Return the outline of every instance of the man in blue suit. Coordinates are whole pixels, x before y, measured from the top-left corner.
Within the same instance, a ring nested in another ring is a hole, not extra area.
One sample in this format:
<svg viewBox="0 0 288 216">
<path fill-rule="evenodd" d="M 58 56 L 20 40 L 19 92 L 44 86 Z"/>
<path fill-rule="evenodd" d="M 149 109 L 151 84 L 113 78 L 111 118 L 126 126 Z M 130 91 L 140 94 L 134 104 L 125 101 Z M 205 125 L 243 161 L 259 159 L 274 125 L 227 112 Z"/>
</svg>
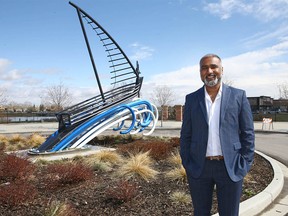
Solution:
<svg viewBox="0 0 288 216">
<path fill-rule="evenodd" d="M 216 184 L 216 189 L 218 204 L 218 211 L 221 216 L 237 216 L 239 213 L 239 205 L 242 192 L 243 179 L 249 170 L 253 162 L 254 154 L 254 142 L 255 138 L 254 133 L 253 119 L 250 107 L 245 91 L 228 86 L 221 82 L 223 71 L 222 63 L 220 57 L 214 54 L 208 54 L 200 59 L 200 76 L 205 85 L 196 91 L 186 96 L 180 143 L 180 152 L 183 166 L 186 170 L 195 216 L 202 216 L 211 215 L 212 200 L 214 187 Z"/>
</svg>

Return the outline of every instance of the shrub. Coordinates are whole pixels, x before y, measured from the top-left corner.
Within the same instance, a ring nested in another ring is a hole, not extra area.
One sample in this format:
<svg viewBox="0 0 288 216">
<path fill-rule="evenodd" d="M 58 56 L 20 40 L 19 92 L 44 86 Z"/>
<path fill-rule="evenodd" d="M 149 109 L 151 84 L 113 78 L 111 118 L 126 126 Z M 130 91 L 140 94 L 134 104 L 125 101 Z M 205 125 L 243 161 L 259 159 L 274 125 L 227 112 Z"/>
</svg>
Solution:
<svg viewBox="0 0 288 216">
<path fill-rule="evenodd" d="M 12 154 L 5 155 L 5 154 L 1 156 L 0 167 L 0 180 L 9 181 L 13 181 L 19 179 L 26 179 L 31 175 L 32 175 L 35 169 L 35 167 L 31 162 L 24 158 L 17 157 L 16 155 Z"/>
<path fill-rule="evenodd" d="M 12 145 L 17 145 L 21 144 L 21 145 L 27 142 L 27 139 L 25 137 L 18 135 L 20 134 L 16 134 L 14 135 L 9 139 L 7 140 L 9 140 L 9 144 Z"/>
<path fill-rule="evenodd" d="M 40 145 L 45 142 L 46 138 L 36 133 L 32 134 L 32 135 L 28 137 L 26 144 L 27 147 L 36 147 Z"/>
<path fill-rule="evenodd" d="M 123 180 L 118 182 L 117 182 L 115 186 L 113 186 L 106 191 L 106 194 L 107 198 L 112 199 L 112 200 L 117 202 L 118 203 L 122 203 L 127 202 L 131 200 L 136 196 L 137 192 L 137 184 L 132 182 L 131 183 L 127 181 Z"/>
<path fill-rule="evenodd" d="M 22 181 L 18 180 L 18 181 L 11 182 L 4 184 L 3 183 L 0 187 L 0 203 L 5 204 L 9 206 L 17 206 L 28 202 L 34 199 L 34 198 L 37 194 L 37 190 L 29 182 L 21 180 Z"/>
<path fill-rule="evenodd" d="M 82 160 L 94 170 L 102 171 L 106 172 L 107 171 L 111 171 L 112 169 L 112 165 L 118 164 L 122 163 L 123 160 L 121 156 L 116 151 L 106 150 L 102 150 Z"/>
<path fill-rule="evenodd" d="M 72 205 L 67 202 L 62 202 L 54 200 L 53 200 L 50 205 L 50 206 L 47 210 L 45 216 L 77 216 L 81 214 L 72 206 Z"/>
<path fill-rule="evenodd" d="M 140 153 L 141 151 L 140 147 L 138 146 L 140 145 L 133 145 L 132 143 L 128 143 L 130 144 L 122 145 L 117 146 L 117 147 L 116 151 L 125 156 L 129 156 L 129 153 L 134 154 Z"/>
<path fill-rule="evenodd" d="M 34 174 L 35 166 L 25 158 L 20 158 L 13 154 L 5 154 L 1 147 L 0 154 L 0 203 L 2 203 L 10 206 L 14 206 L 22 204 L 28 202 L 33 199 L 37 192 L 35 188 L 31 184 L 28 180 Z"/>
<path fill-rule="evenodd" d="M 149 152 L 145 152 L 147 153 L 139 153 L 135 155 L 131 154 L 129 159 L 128 157 L 128 161 L 122 165 L 121 166 L 118 171 L 119 176 L 125 176 L 129 178 L 131 177 L 138 176 L 142 177 L 143 179 L 147 181 L 150 179 L 155 179 L 158 172 L 154 170 L 151 166 L 152 165 L 152 161 L 150 157 L 149 156 Z"/>
<path fill-rule="evenodd" d="M 19 135 L 20 134 L 16 134 L 9 138 L 9 137 L 4 136 L 0 136 L 0 145 L 3 144 L 5 145 L 6 149 L 6 151 L 14 151 L 18 150 L 25 149 L 38 146 L 44 142 L 45 140 L 46 139 L 42 136 L 38 134 L 33 134 L 27 138 L 24 137 Z"/>
<path fill-rule="evenodd" d="M 46 139 L 42 136 L 38 134 L 33 134 L 26 138 L 25 137 L 18 134 L 17 134 L 10 137 L 0 136 L 0 145 L 1 143 L 5 144 L 6 148 L 6 151 L 14 151 L 18 150 L 25 149 L 38 146 L 44 142 L 45 140 Z"/>
<path fill-rule="evenodd" d="M 109 146 L 121 143 L 122 144 L 128 143 L 132 142 L 137 139 L 137 136 L 134 136 L 129 134 L 127 135 L 120 135 L 112 136 L 110 135 L 106 136 L 102 136 L 96 137 L 90 142 L 90 144 L 95 145 L 100 145 L 105 146 L 109 145 Z"/>
<path fill-rule="evenodd" d="M 167 157 L 171 152 L 173 150 L 173 146 L 168 142 L 161 141 L 157 140 L 137 140 L 137 141 L 124 145 L 119 146 L 116 150 L 124 154 L 128 152 L 130 152 L 134 154 L 136 154 L 140 152 L 145 152 L 149 151 L 152 158 L 156 160 L 161 160 L 167 158 Z"/>
<path fill-rule="evenodd" d="M 8 138 L 6 136 L 0 135 L 0 153 L 3 152 L 4 152 L 5 148 L 9 143 Z"/>
<path fill-rule="evenodd" d="M 64 162 L 66 163 L 55 164 L 51 164 L 46 167 L 47 171 L 46 182 L 48 186 L 49 187 L 53 188 L 65 185 L 74 184 L 88 180 L 92 179 L 93 177 L 93 170 L 90 168 L 80 163 L 72 163 Z"/>
<path fill-rule="evenodd" d="M 2 144 L 0 140 L 0 157 L 4 155 L 5 153 L 4 154 L 5 146 L 6 146 L 3 142 Z"/>
<path fill-rule="evenodd" d="M 244 178 L 244 183 L 246 183 L 255 182 L 252 175 L 250 174 L 252 173 L 247 173 L 247 174 Z"/>
<path fill-rule="evenodd" d="M 149 150 L 150 152 L 151 157 L 156 160 L 162 160 L 166 158 L 171 153 L 172 149 L 172 146 L 168 144 L 170 143 L 161 142 L 157 141 L 159 142 L 152 142 L 148 143 L 145 145 L 143 150 L 145 151 Z"/>
<path fill-rule="evenodd" d="M 183 165 L 179 166 L 171 170 L 166 173 L 166 176 L 172 180 L 182 181 L 183 182 L 187 181 L 187 177 L 186 172 L 183 166 L 181 166 Z"/>
<path fill-rule="evenodd" d="M 178 137 L 171 137 L 169 141 L 173 147 L 179 147 L 180 145 L 180 138 Z"/>
<path fill-rule="evenodd" d="M 173 165 L 181 166 L 182 164 L 182 160 L 180 155 L 179 150 L 176 151 L 171 153 L 171 155 L 168 159 L 169 163 L 171 163 Z"/>
<path fill-rule="evenodd" d="M 191 196 L 185 193 L 186 192 L 177 191 L 175 192 L 173 192 L 170 196 L 170 198 L 174 204 L 190 204 L 191 202 Z"/>
<path fill-rule="evenodd" d="M 244 189 L 243 193 L 249 197 L 251 197 L 257 194 L 257 192 L 252 189 Z"/>
<path fill-rule="evenodd" d="M 27 142 L 27 139 L 25 137 L 21 136 L 18 134 L 17 134 L 10 137 L 4 137 L 4 135 L 1 139 L 4 143 L 6 148 L 4 149 L 7 151 L 14 151 L 22 149 L 26 149 L 25 148 Z"/>
<path fill-rule="evenodd" d="M 113 164 L 117 164 L 122 162 L 123 159 L 122 158 L 117 152 L 109 150 L 102 150 L 98 152 L 97 153 L 90 157 L 89 158 L 88 160 L 92 162 L 96 160 L 96 161 L 105 162 Z"/>
<path fill-rule="evenodd" d="M 34 160 L 33 158 L 33 162 L 36 166 L 40 166 L 39 167 L 47 165 L 51 163 L 52 162 L 44 159 L 39 158 L 35 158 Z"/>
<path fill-rule="evenodd" d="M 111 164 L 109 163 L 107 163 L 99 161 L 95 160 L 97 161 L 89 162 L 88 161 L 88 165 L 92 168 L 92 170 L 96 171 L 100 171 L 107 172 L 112 170 Z"/>
</svg>

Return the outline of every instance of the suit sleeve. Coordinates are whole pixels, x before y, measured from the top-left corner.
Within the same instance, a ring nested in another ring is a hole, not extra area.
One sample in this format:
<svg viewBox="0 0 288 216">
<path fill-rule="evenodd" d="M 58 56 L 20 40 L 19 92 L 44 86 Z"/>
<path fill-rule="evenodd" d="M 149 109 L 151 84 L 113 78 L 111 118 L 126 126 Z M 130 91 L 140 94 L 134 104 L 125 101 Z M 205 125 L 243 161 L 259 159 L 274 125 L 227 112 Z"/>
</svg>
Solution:
<svg viewBox="0 0 288 216">
<path fill-rule="evenodd" d="M 248 170 L 247 171 L 250 169 L 253 162 L 254 157 L 255 143 L 255 138 L 254 129 L 253 118 L 250 105 L 248 99 L 247 99 L 245 91 L 244 92 L 242 96 L 242 105 L 239 117 L 239 118 L 240 140 L 242 148 L 241 149 L 241 154 L 245 161 L 246 161 Z"/>
<path fill-rule="evenodd" d="M 189 155 L 190 149 L 191 135 L 192 137 L 191 130 L 192 132 L 191 127 L 191 107 L 189 103 L 189 99 L 187 94 L 185 102 L 183 117 L 183 120 L 180 135 L 180 153 L 182 161 L 182 163 L 185 169 L 186 169 L 189 163 Z"/>
</svg>

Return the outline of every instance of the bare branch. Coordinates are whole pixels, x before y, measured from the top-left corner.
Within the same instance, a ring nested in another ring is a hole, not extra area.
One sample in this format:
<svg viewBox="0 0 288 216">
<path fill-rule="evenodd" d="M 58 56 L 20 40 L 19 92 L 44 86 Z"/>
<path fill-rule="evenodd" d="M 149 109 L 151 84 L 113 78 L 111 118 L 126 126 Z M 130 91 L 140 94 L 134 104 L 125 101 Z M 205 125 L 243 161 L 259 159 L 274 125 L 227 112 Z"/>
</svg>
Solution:
<svg viewBox="0 0 288 216">
<path fill-rule="evenodd" d="M 6 89 L 0 89 L 0 105 L 3 105 L 7 103 Z"/>
<path fill-rule="evenodd" d="M 59 111 L 70 105 L 72 101 L 72 96 L 67 87 L 66 88 L 62 82 L 61 82 L 57 85 L 53 85 L 47 88 L 44 94 L 44 98 L 45 102 L 46 103 L 55 109 L 55 111 Z"/>
<path fill-rule="evenodd" d="M 165 86 L 158 86 L 154 89 L 150 99 L 154 103 L 158 106 L 160 107 L 164 106 L 171 105 L 171 104 L 175 99 L 175 95 L 173 91 L 168 86 L 164 85 Z"/>
<path fill-rule="evenodd" d="M 286 81 L 282 83 L 277 85 L 279 92 L 279 98 L 282 99 L 288 99 L 288 82 Z"/>
</svg>

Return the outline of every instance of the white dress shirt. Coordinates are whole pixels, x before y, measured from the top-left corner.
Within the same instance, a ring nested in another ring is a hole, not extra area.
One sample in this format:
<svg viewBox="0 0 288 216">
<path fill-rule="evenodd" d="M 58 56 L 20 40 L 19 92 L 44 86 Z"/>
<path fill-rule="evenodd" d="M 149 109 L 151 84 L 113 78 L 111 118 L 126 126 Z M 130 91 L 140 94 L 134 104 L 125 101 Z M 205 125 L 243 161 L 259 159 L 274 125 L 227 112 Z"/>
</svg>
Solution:
<svg viewBox="0 0 288 216">
<path fill-rule="evenodd" d="M 213 103 L 211 99 L 205 88 L 205 99 L 207 114 L 209 127 L 207 148 L 206 155 L 207 156 L 215 156 L 222 155 L 222 151 L 220 142 L 219 131 L 220 110 L 221 103 L 222 89 L 222 85 L 221 83 L 220 88 L 214 101 Z"/>
</svg>

